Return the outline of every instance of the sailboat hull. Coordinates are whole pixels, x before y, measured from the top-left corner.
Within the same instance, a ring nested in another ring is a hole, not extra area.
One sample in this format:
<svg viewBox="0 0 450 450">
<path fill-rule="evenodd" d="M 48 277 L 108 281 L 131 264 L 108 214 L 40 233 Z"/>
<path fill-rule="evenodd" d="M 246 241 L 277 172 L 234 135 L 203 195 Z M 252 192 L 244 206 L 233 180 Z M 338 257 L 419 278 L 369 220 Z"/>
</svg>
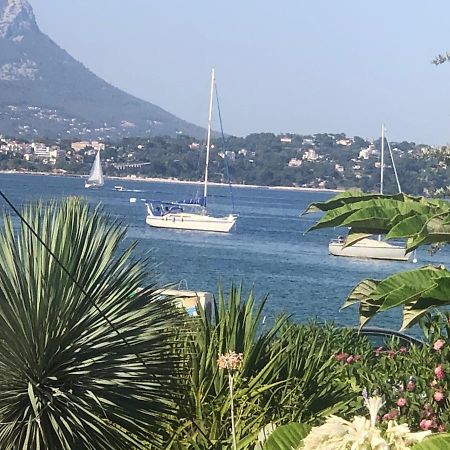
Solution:
<svg viewBox="0 0 450 450">
<path fill-rule="evenodd" d="M 224 217 L 215 217 L 206 215 L 185 213 L 169 213 L 162 216 L 147 215 L 146 222 L 150 227 L 186 230 L 219 232 L 227 233 L 231 231 L 237 220 L 237 216 L 231 215 Z"/>
<path fill-rule="evenodd" d="M 103 186 L 103 184 L 90 183 L 86 182 L 85 183 L 85 188 L 99 188 Z"/>
<path fill-rule="evenodd" d="M 403 246 L 390 244 L 384 241 L 379 241 L 372 239 L 365 238 L 351 246 L 344 247 L 344 242 L 337 240 L 332 240 L 329 244 L 329 253 L 335 256 L 358 258 L 387 260 L 402 261 L 408 261 L 410 257 L 410 254 L 406 254 L 406 248 Z"/>
</svg>

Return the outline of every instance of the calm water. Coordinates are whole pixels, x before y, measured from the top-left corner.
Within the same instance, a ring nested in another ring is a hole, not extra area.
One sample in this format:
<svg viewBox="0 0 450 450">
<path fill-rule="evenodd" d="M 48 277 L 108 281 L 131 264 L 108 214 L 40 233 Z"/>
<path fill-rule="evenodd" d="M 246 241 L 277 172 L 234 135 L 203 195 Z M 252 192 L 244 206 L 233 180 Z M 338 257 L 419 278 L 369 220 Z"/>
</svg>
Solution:
<svg viewBox="0 0 450 450">
<path fill-rule="evenodd" d="M 103 189 L 84 190 L 84 180 L 79 178 L 30 175 L 0 174 L 0 187 L 16 205 L 39 199 L 59 198 L 71 195 L 83 196 L 92 204 L 102 203 L 105 210 L 128 226 L 128 239 L 138 240 L 138 251 L 143 254 L 151 251 L 164 282 L 179 282 L 191 289 L 216 292 L 219 283 L 226 288 L 233 282 L 243 282 L 246 289 L 253 287 L 257 296 L 269 295 L 267 314 L 271 316 L 281 312 L 292 314 L 295 319 L 303 321 L 315 316 L 342 324 L 357 324 L 356 308 L 339 311 L 341 304 L 353 286 L 364 277 L 382 278 L 397 271 L 411 269 L 427 263 L 448 263 L 450 255 L 445 251 L 431 258 L 424 250 L 418 254 L 419 264 L 393 262 L 354 260 L 329 256 L 327 250 L 328 239 L 342 233 L 337 230 L 322 230 L 303 234 L 319 216 L 315 214 L 304 217 L 298 217 L 310 202 L 326 200 L 332 195 L 325 193 L 273 190 L 262 188 L 233 188 L 236 208 L 240 215 L 236 232 L 228 234 L 150 229 L 145 222 L 145 207 L 141 199 L 179 200 L 194 194 L 199 188 L 195 185 L 107 180 Z M 209 204 L 212 214 L 227 214 L 231 207 L 227 187 L 211 186 Z M 374 324 L 398 328 L 398 316 L 390 312 Z M 128 189 L 142 190 L 142 192 L 115 192 L 113 186 L 119 184 Z M 137 197 L 137 203 L 130 203 L 130 197 Z M 3 203 L 0 208 L 7 209 Z"/>
</svg>

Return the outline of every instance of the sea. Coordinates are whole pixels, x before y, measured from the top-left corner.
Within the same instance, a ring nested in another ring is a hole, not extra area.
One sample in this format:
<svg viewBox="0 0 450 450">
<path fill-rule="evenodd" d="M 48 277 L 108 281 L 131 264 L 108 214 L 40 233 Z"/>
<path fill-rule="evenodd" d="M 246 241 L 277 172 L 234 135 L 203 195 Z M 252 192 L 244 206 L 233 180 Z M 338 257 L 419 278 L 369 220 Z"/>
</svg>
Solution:
<svg viewBox="0 0 450 450">
<path fill-rule="evenodd" d="M 252 290 L 258 301 L 267 296 L 264 316 L 271 318 L 283 313 L 302 323 L 311 320 L 330 321 L 343 326 L 358 326 L 357 306 L 341 310 L 345 298 L 358 282 L 366 278 L 381 279 L 399 271 L 412 270 L 427 264 L 449 264 L 450 254 L 445 248 L 432 257 L 424 248 L 417 252 L 418 263 L 367 260 L 333 257 L 328 254 L 328 241 L 347 230 L 329 229 L 307 232 L 320 217 L 319 213 L 300 215 L 310 203 L 328 200 L 335 193 L 256 187 L 245 187 L 211 186 L 208 206 L 211 214 L 224 215 L 234 210 L 239 215 L 236 230 L 228 234 L 150 228 L 145 222 L 146 213 L 145 200 L 179 201 L 201 192 L 202 185 L 168 182 L 156 182 L 122 179 L 106 179 L 104 188 L 88 190 L 84 188 L 84 181 L 81 177 L 1 173 L 0 178 L 0 189 L 17 207 L 38 200 L 60 199 L 69 196 L 80 196 L 93 205 L 101 205 L 107 213 L 127 227 L 127 241 L 137 241 L 137 256 L 150 256 L 149 276 L 157 276 L 161 285 L 170 284 L 183 289 L 217 293 L 220 287 L 227 293 L 233 284 L 242 285 L 245 296 Z M 373 325 L 397 330 L 400 326 L 400 311 L 389 311 L 376 318 Z M 9 208 L 0 198 L 0 210 L 8 212 Z M 125 191 L 119 192 L 113 188 L 119 184 Z"/>
</svg>

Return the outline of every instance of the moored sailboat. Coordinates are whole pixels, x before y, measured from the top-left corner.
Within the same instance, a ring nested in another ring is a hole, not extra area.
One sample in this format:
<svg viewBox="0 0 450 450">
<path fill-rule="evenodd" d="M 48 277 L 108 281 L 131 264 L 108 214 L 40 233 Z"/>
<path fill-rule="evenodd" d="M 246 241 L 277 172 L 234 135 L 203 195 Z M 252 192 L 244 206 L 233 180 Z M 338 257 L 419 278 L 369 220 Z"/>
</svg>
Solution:
<svg viewBox="0 0 450 450">
<path fill-rule="evenodd" d="M 380 240 L 382 236 L 378 236 L 378 239 L 364 237 L 351 245 L 346 245 L 346 239 L 340 237 L 337 239 L 332 239 L 329 243 L 329 251 L 330 255 L 355 258 L 377 259 L 399 261 L 408 261 L 411 256 L 406 253 L 406 246 L 403 244 L 395 244 Z M 384 194 L 384 153 L 385 129 L 382 125 L 381 142 L 380 181 L 380 194 Z M 389 146 L 389 151 L 392 164 L 399 193 L 401 193 L 401 188 L 396 169 L 392 153 Z"/>
<path fill-rule="evenodd" d="M 215 73 L 213 68 L 212 72 L 207 135 L 205 172 L 203 186 L 203 196 L 176 202 L 167 202 L 153 201 L 147 204 L 147 212 L 146 223 L 151 227 L 201 231 L 224 232 L 229 232 L 235 226 L 237 219 L 237 215 L 232 214 L 222 217 L 218 217 L 209 215 L 207 210 L 208 188 L 208 178 L 209 160 L 211 144 L 211 132 L 213 100 L 215 85 Z"/>
</svg>

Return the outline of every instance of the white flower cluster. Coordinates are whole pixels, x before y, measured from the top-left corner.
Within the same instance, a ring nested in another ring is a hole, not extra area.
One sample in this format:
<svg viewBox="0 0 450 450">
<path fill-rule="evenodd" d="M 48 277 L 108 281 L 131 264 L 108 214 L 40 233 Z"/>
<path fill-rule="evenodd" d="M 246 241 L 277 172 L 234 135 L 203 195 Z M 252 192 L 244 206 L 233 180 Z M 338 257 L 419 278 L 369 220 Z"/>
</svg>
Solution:
<svg viewBox="0 0 450 450">
<path fill-rule="evenodd" d="M 412 445 L 423 440 L 427 436 L 432 432 L 428 431 L 414 433 L 410 432 L 408 425 L 390 421 L 386 430 L 380 429 L 376 427 L 377 415 L 383 404 L 382 400 L 378 395 L 365 400 L 365 403 L 370 413 L 370 419 L 360 416 L 355 416 L 351 422 L 336 416 L 330 416 L 323 425 L 317 427 L 313 427 L 310 433 L 303 441 L 303 450 L 364 450 L 368 449 L 375 450 L 410 450 Z"/>
</svg>

